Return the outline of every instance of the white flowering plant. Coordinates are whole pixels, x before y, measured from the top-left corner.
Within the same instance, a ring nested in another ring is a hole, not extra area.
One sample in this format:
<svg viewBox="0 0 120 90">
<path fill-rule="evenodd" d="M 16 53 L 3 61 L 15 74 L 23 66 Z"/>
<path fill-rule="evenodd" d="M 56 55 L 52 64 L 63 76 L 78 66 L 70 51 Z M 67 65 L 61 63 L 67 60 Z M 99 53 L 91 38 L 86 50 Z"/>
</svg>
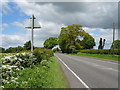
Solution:
<svg viewBox="0 0 120 90">
<path fill-rule="evenodd" d="M 11 81 L 11 80 L 14 81 L 16 81 L 12 79 L 14 78 L 11 78 L 13 74 L 17 71 L 21 70 L 27 67 L 30 67 L 34 65 L 34 62 L 36 59 L 34 55 L 31 55 L 31 53 L 18 53 L 14 55 L 5 55 L 5 56 L 1 58 L 2 66 L 0 68 L 2 71 L 2 85 L 3 85 Z"/>
</svg>

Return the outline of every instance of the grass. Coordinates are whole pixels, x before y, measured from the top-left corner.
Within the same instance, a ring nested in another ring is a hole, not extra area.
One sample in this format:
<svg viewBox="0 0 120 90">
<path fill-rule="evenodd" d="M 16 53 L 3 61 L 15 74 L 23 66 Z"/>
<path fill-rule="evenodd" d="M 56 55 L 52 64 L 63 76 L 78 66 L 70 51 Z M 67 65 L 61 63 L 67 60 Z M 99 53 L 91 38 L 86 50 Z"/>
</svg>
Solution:
<svg viewBox="0 0 120 90">
<path fill-rule="evenodd" d="M 102 54 L 91 54 L 78 52 L 76 55 L 85 56 L 93 57 L 100 58 L 113 60 L 120 61 L 119 57 L 120 55 L 114 55 Z"/>
<path fill-rule="evenodd" d="M 48 62 L 48 63 L 44 65 L 42 64 L 37 65 L 32 68 L 26 68 L 20 71 L 15 73 L 14 75 L 13 73 L 13 77 L 19 78 L 17 79 L 15 80 L 17 81 L 13 80 L 7 84 L 6 83 L 5 88 L 67 88 L 68 86 L 67 81 L 65 79 L 64 74 L 61 70 L 60 65 L 56 58 L 57 57 L 51 57 Z"/>
<path fill-rule="evenodd" d="M 52 83 L 51 88 L 68 88 L 68 83 L 65 77 L 63 72 L 60 67 L 60 65 L 56 57 L 51 58 L 56 62 L 51 63 L 50 67 L 51 65 L 51 68 L 48 74 L 49 79 L 48 77 L 49 81 L 52 81 L 51 85 Z"/>
</svg>

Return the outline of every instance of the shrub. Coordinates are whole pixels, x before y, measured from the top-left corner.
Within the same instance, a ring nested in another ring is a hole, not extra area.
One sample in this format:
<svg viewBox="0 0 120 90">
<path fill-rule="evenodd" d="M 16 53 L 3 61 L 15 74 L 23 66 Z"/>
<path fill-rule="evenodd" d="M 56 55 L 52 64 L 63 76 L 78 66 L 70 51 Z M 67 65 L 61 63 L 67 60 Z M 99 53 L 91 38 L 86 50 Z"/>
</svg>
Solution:
<svg viewBox="0 0 120 90">
<path fill-rule="evenodd" d="M 33 53 L 34 56 L 35 54 L 35 56 L 40 63 L 42 60 L 48 60 L 52 55 L 53 57 L 53 53 L 52 50 L 46 49 L 35 49 Z"/>
<path fill-rule="evenodd" d="M 41 63 L 42 66 L 49 68 L 48 63 L 49 62 L 47 62 L 50 57 L 53 56 L 53 52 L 51 50 L 45 49 L 38 49 L 34 50 L 33 55 L 31 54 L 33 53 L 28 52 L 30 53 L 21 53 L 5 55 L 1 58 L 2 66 L 1 68 L 0 66 L 0 68 L 2 71 L 1 76 L 2 74 L 2 84 L 3 86 L 0 87 L 4 87 L 4 85 L 12 82 L 17 83 L 15 84 L 19 83 L 15 80 L 20 77 L 18 76 L 20 75 L 16 75 L 15 78 L 13 75 L 20 70 L 21 70 L 27 67 L 31 67 L 34 68 L 33 66 L 37 64 Z"/>
</svg>

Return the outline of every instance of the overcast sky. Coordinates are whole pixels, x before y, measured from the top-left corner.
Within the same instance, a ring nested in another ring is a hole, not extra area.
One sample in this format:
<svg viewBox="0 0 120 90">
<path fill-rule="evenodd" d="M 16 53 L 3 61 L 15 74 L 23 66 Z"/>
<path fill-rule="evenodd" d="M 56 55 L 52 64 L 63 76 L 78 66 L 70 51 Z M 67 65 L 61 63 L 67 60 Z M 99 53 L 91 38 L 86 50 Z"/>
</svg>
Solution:
<svg viewBox="0 0 120 90">
<path fill-rule="evenodd" d="M 39 47 L 43 46 L 43 41 L 50 37 L 56 37 L 58 36 L 60 32 L 60 28 L 63 27 L 73 24 L 78 24 L 82 25 L 84 30 L 94 37 L 96 42 L 96 46 L 93 48 L 97 48 L 98 47 L 99 39 L 102 38 L 106 39 L 105 49 L 106 47 L 106 49 L 110 48 L 112 41 L 112 26 L 113 22 L 115 22 L 116 30 L 116 38 L 114 39 L 118 39 L 118 31 L 117 27 L 118 21 L 118 0 L 106 0 L 110 2 L 100 2 L 97 0 L 95 1 L 97 2 L 90 2 L 93 0 L 81 0 L 81 2 L 69 2 L 71 1 L 65 2 L 56 2 L 52 2 L 53 0 L 50 2 L 40 2 L 39 0 L 33 1 L 35 2 L 30 2 L 30 0 L 23 0 L 20 2 L 17 1 L 19 0 L 14 0 L 11 2 L 8 0 L 3 0 L 2 3 L 2 16 L 1 14 L 2 20 L 2 33 L 0 33 L 0 37 L 2 38 L 2 47 L 9 48 L 7 47 L 23 46 L 23 44 L 27 41 L 31 39 L 31 31 L 29 30 L 24 28 L 24 24 L 25 25 L 27 18 L 28 20 L 33 13 L 37 19 L 40 23 L 42 28 L 37 30 L 34 30 L 34 45 Z"/>
</svg>

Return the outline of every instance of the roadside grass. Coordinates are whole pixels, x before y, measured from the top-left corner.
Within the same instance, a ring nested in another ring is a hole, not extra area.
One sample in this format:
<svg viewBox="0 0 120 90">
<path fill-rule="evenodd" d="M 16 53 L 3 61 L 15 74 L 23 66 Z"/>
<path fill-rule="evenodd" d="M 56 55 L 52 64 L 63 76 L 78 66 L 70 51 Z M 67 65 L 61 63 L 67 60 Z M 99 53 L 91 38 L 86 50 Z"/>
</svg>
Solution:
<svg viewBox="0 0 120 90">
<path fill-rule="evenodd" d="M 102 54 L 91 54 L 78 52 L 78 53 L 74 55 L 86 56 L 99 58 L 108 59 L 118 61 L 120 61 L 119 56 L 120 58 L 120 55 L 114 55 Z"/>
<path fill-rule="evenodd" d="M 15 82 L 13 79 L 12 81 L 7 83 L 5 86 L 5 88 L 68 88 L 68 85 L 66 80 L 65 79 L 64 73 L 61 70 L 60 65 L 56 57 L 54 56 L 50 58 L 47 63 L 37 65 L 31 68 L 26 68 L 13 74 L 13 77 L 17 77 Z"/>
<path fill-rule="evenodd" d="M 60 65 L 60 64 L 55 56 L 51 58 L 51 60 L 54 61 L 50 64 L 51 68 L 48 74 L 48 77 L 49 81 L 52 81 L 50 88 L 68 88 L 68 83 L 61 68 Z"/>
</svg>

